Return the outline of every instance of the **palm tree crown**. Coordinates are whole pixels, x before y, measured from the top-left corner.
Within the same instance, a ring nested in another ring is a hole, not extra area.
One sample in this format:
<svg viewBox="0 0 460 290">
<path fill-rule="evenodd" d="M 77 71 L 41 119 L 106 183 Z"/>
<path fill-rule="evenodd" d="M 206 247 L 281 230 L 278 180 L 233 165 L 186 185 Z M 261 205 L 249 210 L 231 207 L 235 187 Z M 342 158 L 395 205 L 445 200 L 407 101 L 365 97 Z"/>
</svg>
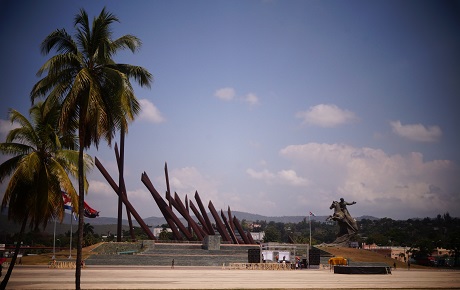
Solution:
<svg viewBox="0 0 460 290">
<path fill-rule="evenodd" d="M 45 227 L 49 219 L 54 218 L 63 219 L 63 201 L 61 191 L 63 190 L 69 193 L 74 204 L 77 204 L 78 197 L 69 176 L 77 177 L 78 151 L 70 150 L 77 147 L 74 138 L 70 135 L 61 135 L 56 129 L 58 113 L 58 108 L 53 108 L 46 113 L 42 103 L 38 103 L 30 109 L 31 122 L 16 110 L 10 110 L 10 120 L 19 124 L 18 128 L 12 129 L 6 137 L 6 142 L 0 144 L 0 153 L 12 156 L 0 165 L 0 181 L 7 177 L 11 176 L 2 201 L 2 208 L 9 207 L 8 215 L 10 219 L 22 222 L 25 217 L 30 221 L 30 226 L 36 228 L 41 224 Z M 86 155 L 85 162 L 87 169 L 92 165 L 92 158 Z"/>
<path fill-rule="evenodd" d="M 127 64 L 116 64 L 111 57 L 119 51 L 126 48 L 134 52 L 140 47 L 141 42 L 136 36 L 126 35 L 112 41 L 111 23 L 119 21 L 116 17 L 103 9 L 99 16 L 95 18 L 91 27 L 86 13 L 83 9 L 75 18 L 74 23 L 76 29 L 75 41 L 64 29 L 56 30 L 46 37 L 41 46 L 42 53 L 47 54 L 54 48 L 58 53 L 50 58 L 38 71 L 39 76 L 47 72 L 46 76 L 39 81 L 33 88 L 31 94 L 32 101 L 49 93 L 46 102 L 51 104 L 57 102 L 62 103 L 60 126 L 63 131 L 79 130 L 80 147 L 88 148 L 93 144 L 98 146 L 101 135 L 110 143 L 117 129 L 127 125 L 139 113 L 140 105 L 134 94 L 130 79 L 134 79 L 142 86 L 150 87 L 152 76 L 148 71 L 141 67 Z"/>
<path fill-rule="evenodd" d="M 78 197 L 69 176 L 78 176 L 77 164 L 79 152 L 70 149 L 76 148 L 75 139 L 71 134 L 63 135 L 57 131 L 58 107 L 54 106 L 45 110 L 43 103 L 38 103 L 30 109 L 31 122 L 16 110 L 10 110 L 10 120 L 19 124 L 19 127 L 10 131 L 6 138 L 6 142 L 0 144 L 0 153 L 12 156 L 0 165 L 0 182 L 7 177 L 11 177 L 5 191 L 1 206 L 2 209 L 8 206 L 8 218 L 22 224 L 14 254 L 6 275 L 0 285 L 0 289 L 5 289 L 12 272 L 18 253 L 25 227 L 29 220 L 31 228 L 37 229 L 41 223 L 44 229 L 51 218 L 62 220 L 64 213 L 64 207 L 62 195 L 62 191 L 66 191 L 72 199 L 74 205 L 78 205 L 76 201 Z M 89 169 L 92 164 L 92 159 L 85 154 L 84 159 L 85 170 Z M 83 183 L 87 185 L 86 178 Z"/>
</svg>

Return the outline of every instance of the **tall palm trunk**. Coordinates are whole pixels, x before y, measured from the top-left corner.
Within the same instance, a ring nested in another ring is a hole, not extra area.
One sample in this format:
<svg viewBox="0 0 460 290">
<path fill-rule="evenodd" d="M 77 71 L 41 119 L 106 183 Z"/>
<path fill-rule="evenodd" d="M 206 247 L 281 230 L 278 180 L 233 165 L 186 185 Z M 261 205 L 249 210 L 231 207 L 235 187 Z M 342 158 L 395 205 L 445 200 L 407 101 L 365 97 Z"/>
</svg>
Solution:
<svg viewBox="0 0 460 290">
<path fill-rule="evenodd" d="M 80 290 L 81 271 L 82 253 L 83 232 L 84 222 L 84 158 L 83 160 L 84 154 L 84 150 L 83 134 L 80 134 L 80 144 L 78 162 L 78 185 L 79 189 L 78 212 L 79 221 L 78 226 L 77 253 L 76 262 L 75 285 L 75 290 Z M 79 131 L 82 132 L 82 130 Z"/>
<path fill-rule="evenodd" d="M 27 216 L 26 216 L 23 221 L 19 235 L 18 239 L 12 259 L 8 268 L 8 270 L 3 280 L 0 285 L 0 290 L 5 290 L 11 275 L 17 258 L 20 248 L 21 243 L 23 238 L 23 236 L 27 222 Z"/>
<path fill-rule="evenodd" d="M 118 204 L 118 209 L 117 230 L 117 242 L 121 242 L 122 230 L 122 204 L 123 206 L 122 199 L 123 189 L 122 185 L 123 177 L 123 169 L 124 147 L 124 127 L 123 125 L 121 130 L 120 137 L 120 156 L 118 165 L 119 175 L 119 192 L 118 197 L 119 195 Z M 129 215 L 129 212 L 126 213 Z"/>
</svg>

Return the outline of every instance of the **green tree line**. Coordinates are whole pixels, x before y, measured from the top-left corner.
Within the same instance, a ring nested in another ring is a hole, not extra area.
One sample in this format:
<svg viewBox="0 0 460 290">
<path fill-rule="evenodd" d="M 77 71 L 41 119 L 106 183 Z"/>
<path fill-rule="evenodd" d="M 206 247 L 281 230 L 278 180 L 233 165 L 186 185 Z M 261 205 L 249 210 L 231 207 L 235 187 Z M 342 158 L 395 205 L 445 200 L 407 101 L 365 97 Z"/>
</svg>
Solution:
<svg viewBox="0 0 460 290">
<path fill-rule="evenodd" d="M 374 219 L 362 219 L 358 221 L 359 231 L 354 240 L 360 244 L 375 244 L 379 246 L 397 246 L 406 247 L 416 254 L 423 255 L 427 255 L 437 248 L 443 248 L 451 251 L 458 256 L 460 244 L 460 222 L 459 218 L 451 217 L 449 213 L 442 214 L 438 214 L 436 218 L 431 218 L 400 220 L 394 220 L 390 218 Z M 242 224 L 248 231 L 253 223 L 259 225 L 255 231 L 261 231 L 265 232 L 264 242 L 297 243 L 310 243 L 310 224 L 305 218 L 302 222 L 296 223 L 289 223 L 258 221 L 251 223 L 243 219 Z M 322 222 L 311 220 L 311 240 L 312 245 L 324 243 L 330 243 L 335 240 L 338 229 L 338 224 L 329 222 Z"/>
<path fill-rule="evenodd" d="M 375 244 L 382 247 L 389 246 L 405 247 L 415 255 L 428 255 L 437 248 L 442 248 L 450 251 L 458 256 L 460 245 L 460 227 L 459 218 L 451 217 L 449 212 L 434 218 L 399 220 L 394 220 L 390 218 L 374 219 L 362 219 L 358 221 L 359 231 L 354 240 L 358 245 L 369 244 Z M 298 223 L 267 222 L 258 220 L 254 222 L 242 220 L 242 226 L 246 231 L 259 232 L 265 232 L 264 242 L 307 244 L 310 242 L 310 223 L 305 219 Z M 311 220 L 311 229 L 312 245 L 318 245 L 324 243 L 331 243 L 335 240 L 338 230 L 338 225 L 334 222 L 323 222 Z M 52 234 L 35 229 L 25 234 L 22 242 L 26 245 L 35 245 L 52 246 Z M 102 241 L 102 237 L 94 231 L 94 227 L 89 223 L 85 223 L 83 233 L 85 247 Z M 17 239 L 18 233 L 7 234 L 3 233 L 0 236 L 2 243 L 13 244 Z M 137 240 L 149 239 L 140 227 L 133 227 Z M 63 235 L 57 236 L 63 246 L 69 243 L 70 230 Z M 172 240 L 172 234 L 166 231 L 167 226 L 165 223 L 164 229 L 160 236 L 160 240 Z M 130 241 L 130 235 L 128 230 L 123 230 L 123 241 Z M 110 241 L 115 240 L 113 235 L 103 240 Z M 76 231 L 73 235 L 74 239 L 78 236 Z M 255 223 L 258 227 L 252 228 Z"/>
</svg>

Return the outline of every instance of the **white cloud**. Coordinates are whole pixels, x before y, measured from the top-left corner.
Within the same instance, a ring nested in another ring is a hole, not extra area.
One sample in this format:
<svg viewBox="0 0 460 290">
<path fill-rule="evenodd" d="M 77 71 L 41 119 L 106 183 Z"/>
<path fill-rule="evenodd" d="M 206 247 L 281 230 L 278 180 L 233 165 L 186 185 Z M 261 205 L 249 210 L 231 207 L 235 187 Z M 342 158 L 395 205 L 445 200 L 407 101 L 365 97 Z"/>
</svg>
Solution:
<svg viewBox="0 0 460 290">
<path fill-rule="evenodd" d="M 234 99 L 236 95 L 236 93 L 234 89 L 230 87 L 225 87 L 227 88 L 223 88 L 216 90 L 214 96 L 222 100 L 226 101 L 230 101 Z"/>
<path fill-rule="evenodd" d="M 406 155 L 390 155 L 380 149 L 363 147 L 354 147 L 346 144 L 308 143 L 287 146 L 279 151 L 283 164 L 282 169 L 269 170 L 266 162 L 256 162 L 259 169 L 249 168 L 245 170 L 246 176 L 252 182 L 246 183 L 230 178 L 216 176 L 214 172 L 208 175 L 193 166 L 170 169 L 169 176 L 172 193 L 177 192 L 184 202 L 186 194 L 194 203 L 194 192 L 198 191 L 205 206 L 211 200 L 217 210 L 226 209 L 228 205 L 235 211 L 243 211 L 273 216 L 286 214 L 286 208 L 294 215 L 311 211 L 318 215 L 328 215 L 332 213 L 329 207 L 332 201 L 343 197 L 347 200 L 358 202 L 349 209 L 353 216 L 370 215 L 400 219 L 429 216 L 433 217 L 446 212 L 455 213 L 460 206 L 460 197 L 457 192 L 460 187 L 459 168 L 452 161 L 446 160 L 425 161 L 421 153 L 416 152 Z M 101 211 L 102 216 L 116 216 L 117 206 L 117 196 L 105 181 L 101 182 L 91 180 L 87 202 L 94 208 Z M 127 184 L 129 199 L 142 216 L 161 216 L 157 206 L 144 186 L 140 185 L 134 186 Z M 164 197 L 165 187 L 164 175 L 160 174 L 154 178 L 154 184 L 159 193 Z M 275 166 L 276 162 L 269 162 L 270 166 Z"/>
<path fill-rule="evenodd" d="M 270 182 L 275 179 L 275 174 L 272 173 L 265 169 L 261 171 L 257 171 L 253 169 L 249 168 L 246 171 L 246 172 L 251 178 L 256 179 L 263 180 L 266 182 Z"/>
<path fill-rule="evenodd" d="M 303 186 L 308 185 L 308 181 L 304 178 L 298 176 L 296 172 L 293 170 L 281 170 L 283 171 L 279 171 L 278 174 L 279 178 L 285 182 L 286 183 L 295 186 Z"/>
<path fill-rule="evenodd" d="M 335 105 L 324 104 L 321 104 L 311 107 L 306 111 L 302 111 L 297 113 L 295 117 L 303 119 L 303 123 L 315 125 L 323 127 L 335 127 L 347 123 L 351 122 L 357 119 L 357 118 L 353 112 L 346 110 L 340 108 Z"/>
<path fill-rule="evenodd" d="M 252 148 L 257 149 L 261 149 L 262 147 L 262 146 L 258 141 L 250 140 L 249 142 L 249 146 Z"/>
<path fill-rule="evenodd" d="M 252 94 L 254 93 L 250 93 L 245 96 L 244 100 L 251 105 L 255 105 L 259 104 L 259 100 L 257 96 L 258 95 Z"/>
<path fill-rule="evenodd" d="M 361 214 L 372 214 L 382 217 L 386 216 L 410 218 L 404 214 L 411 212 L 414 216 L 434 216 L 439 213 L 451 212 L 460 207 L 460 199 L 457 192 L 460 185 L 457 177 L 460 173 L 458 169 L 452 161 L 444 160 L 424 161 L 422 153 L 413 153 L 406 156 L 400 155 L 389 155 L 380 149 L 366 148 L 357 148 L 342 144 L 329 144 L 309 143 L 301 145 L 291 145 L 281 149 L 280 154 L 292 162 L 292 167 L 301 175 L 311 181 L 308 186 L 308 190 L 315 193 L 314 198 L 318 204 L 323 203 L 322 209 L 333 200 L 343 197 L 347 199 L 359 201 L 361 205 Z"/>
<path fill-rule="evenodd" d="M 7 120 L 0 119 L 0 142 L 5 142 L 7 134 L 13 129 L 19 127 L 19 124 L 15 123 L 11 123 L 11 121 Z M 0 163 L 2 163 L 11 157 L 12 156 L 4 155 L 0 155 Z M 4 184 L 6 183 L 5 181 Z"/>
<path fill-rule="evenodd" d="M 186 194 L 188 198 L 194 200 L 195 191 L 199 191 L 198 192 L 204 204 L 208 202 L 206 201 L 212 200 L 212 201 L 216 207 L 220 206 L 224 206 L 225 201 L 218 197 L 218 183 L 210 177 L 202 174 L 197 168 L 193 167 L 184 167 L 182 168 L 174 169 L 169 172 L 168 176 L 169 176 L 171 191 L 178 193 L 182 200 L 184 200 Z"/>
<path fill-rule="evenodd" d="M 7 120 L 0 119 L 0 136 L 2 139 L 3 141 L 6 137 L 6 136 L 11 130 L 19 127 L 19 124 L 15 123 L 11 123 L 11 121 Z"/>
<path fill-rule="evenodd" d="M 235 89 L 231 87 L 224 87 L 226 88 L 222 88 L 215 91 L 214 96 L 221 100 L 226 101 L 231 101 L 236 100 L 241 101 L 247 103 L 252 106 L 255 105 L 259 104 L 259 99 L 257 95 L 253 93 L 249 93 L 244 96 L 237 96 Z"/>
<path fill-rule="evenodd" d="M 140 99 L 139 102 L 141 106 L 141 111 L 138 117 L 139 120 L 144 120 L 149 122 L 158 123 L 164 122 L 165 120 L 161 113 L 158 109 L 153 103 L 146 99 Z"/>
<path fill-rule="evenodd" d="M 116 195 L 110 185 L 106 182 L 101 181 L 97 180 L 89 180 L 89 190 L 88 194 L 102 196 L 112 196 Z M 76 187 L 76 189 L 78 193 L 78 189 Z"/>
<path fill-rule="evenodd" d="M 282 170 L 276 173 L 276 174 L 269 171 L 269 170 L 265 169 L 261 171 L 257 171 L 251 168 L 250 168 L 245 171 L 251 178 L 263 181 L 270 184 L 275 183 L 294 186 L 305 186 L 309 184 L 308 180 L 304 178 L 298 176 L 294 170 Z"/>
<path fill-rule="evenodd" d="M 399 136 L 413 141 L 424 142 L 435 142 L 439 140 L 442 135 L 442 130 L 437 126 L 432 126 L 426 127 L 421 124 L 414 124 L 402 125 L 400 121 L 391 121 L 390 124 L 394 133 Z"/>
</svg>

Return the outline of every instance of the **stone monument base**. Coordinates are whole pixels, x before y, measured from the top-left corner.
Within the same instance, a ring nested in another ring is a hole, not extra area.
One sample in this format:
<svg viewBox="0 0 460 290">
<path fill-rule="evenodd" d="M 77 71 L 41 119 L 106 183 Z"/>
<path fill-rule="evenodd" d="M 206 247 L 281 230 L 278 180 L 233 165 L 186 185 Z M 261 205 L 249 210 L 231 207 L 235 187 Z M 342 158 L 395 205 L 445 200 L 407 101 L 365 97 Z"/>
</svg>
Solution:
<svg viewBox="0 0 460 290">
<path fill-rule="evenodd" d="M 220 242 L 221 236 L 219 235 L 206 235 L 203 241 L 202 248 L 206 250 L 220 250 Z"/>
<path fill-rule="evenodd" d="M 357 234 L 353 233 L 351 234 L 345 234 L 337 237 L 335 241 L 331 244 L 338 246 L 343 247 L 348 247 L 351 239 L 353 237 Z"/>
</svg>

